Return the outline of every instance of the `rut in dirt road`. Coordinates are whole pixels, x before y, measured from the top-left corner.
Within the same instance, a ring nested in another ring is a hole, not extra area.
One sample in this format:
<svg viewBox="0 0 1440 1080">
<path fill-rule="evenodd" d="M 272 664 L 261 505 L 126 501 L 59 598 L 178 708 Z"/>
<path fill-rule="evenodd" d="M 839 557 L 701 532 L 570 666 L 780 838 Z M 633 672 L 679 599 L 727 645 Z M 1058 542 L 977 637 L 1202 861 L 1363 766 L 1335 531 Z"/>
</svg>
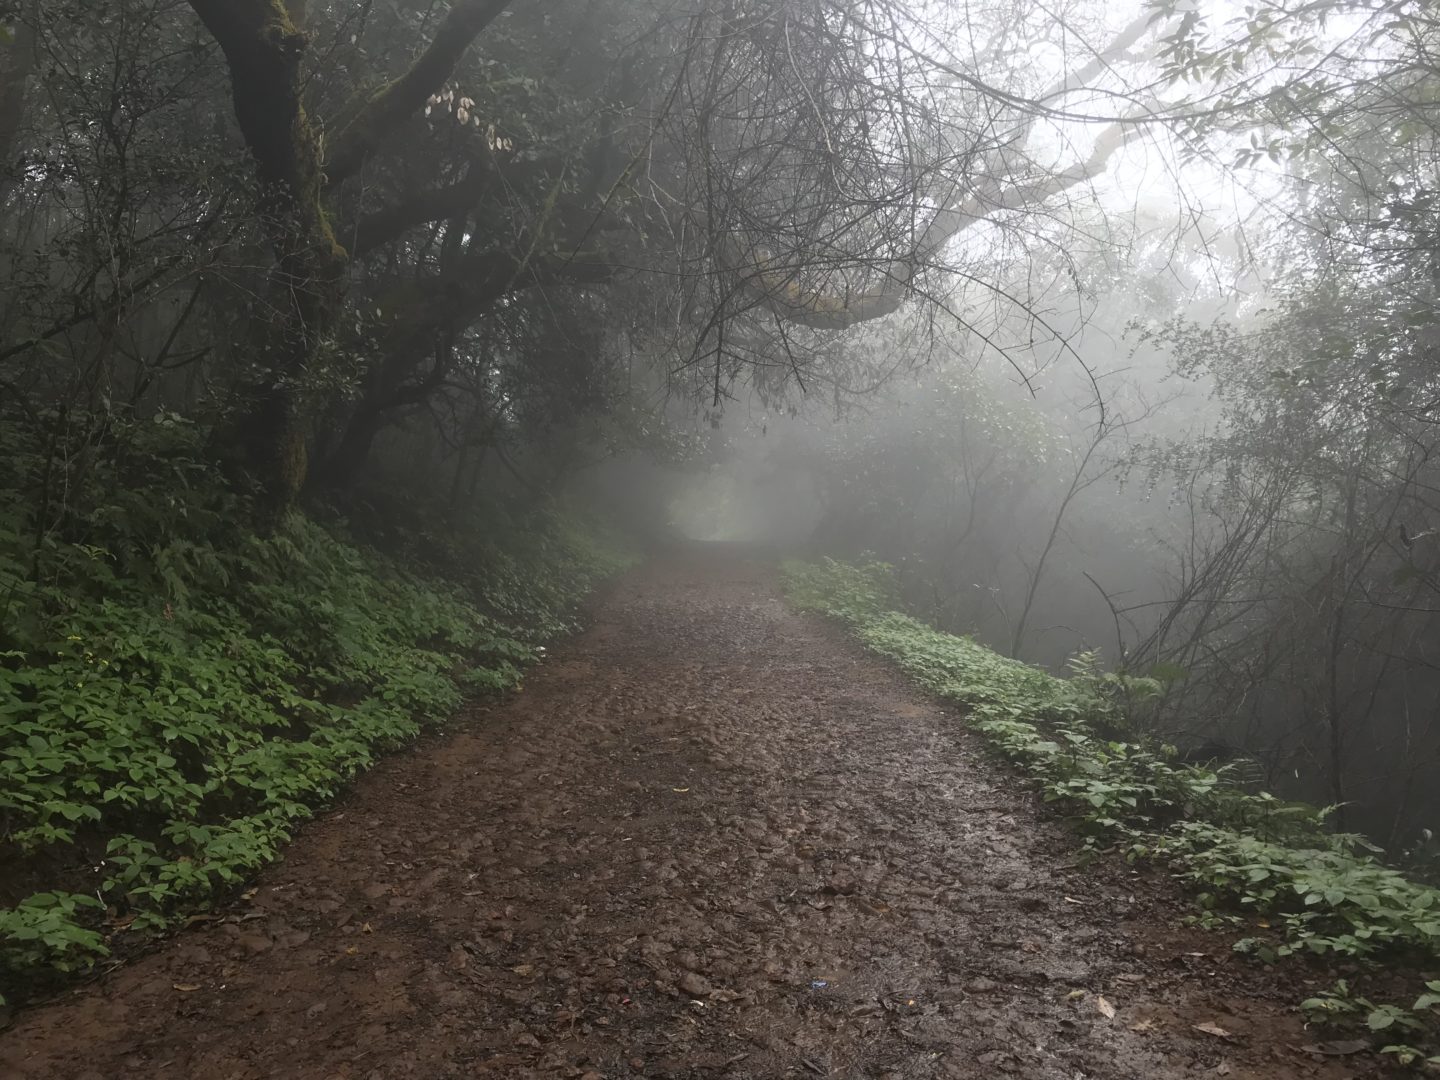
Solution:
<svg viewBox="0 0 1440 1080">
<path fill-rule="evenodd" d="M 59 1002 L 26 1012 L 0 1039 L 0 1075 L 30 1078 L 191 1078 L 708 1077 L 981 1078 L 1339 1077 L 1353 1075 L 1338 1063 L 1318 1063 L 1292 1048 L 1306 1040 L 1286 1010 L 1294 991 L 1228 957 L 1219 939 L 1176 937 L 1174 897 L 1121 866 L 1073 869 L 1074 841 L 1004 772 L 986 763 L 956 720 L 817 620 L 786 611 L 765 562 L 732 553 L 694 552 L 661 559 L 614 586 L 589 632 L 562 647 L 515 700 L 475 711 L 459 732 L 376 768 L 337 809 L 308 827 L 241 910 L 222 923 L 200 923 L 152 954 Z"/>
</svg>

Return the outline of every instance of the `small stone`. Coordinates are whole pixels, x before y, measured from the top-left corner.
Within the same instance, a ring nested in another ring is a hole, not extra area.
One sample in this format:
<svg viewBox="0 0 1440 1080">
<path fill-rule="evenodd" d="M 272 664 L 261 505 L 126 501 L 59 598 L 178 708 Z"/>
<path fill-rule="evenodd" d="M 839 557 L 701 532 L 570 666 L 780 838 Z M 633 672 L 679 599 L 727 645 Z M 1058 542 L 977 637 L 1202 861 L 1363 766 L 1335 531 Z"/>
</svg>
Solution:
<svg viewBox="0 0 1440 1080">
<path fill-rule="evenodd" d="M 694 972 L 686 972 L 678 981 L 679 988 L 692 997 L 700 997 L 708 995 L 712 989 L 706 979 Z"/>
<path fill-rule="evenodd" d="M 675 955 L 675 962 L 682 969 L 693 972 L 698 972 L 701 966 L 698 956 L 692 950 L 682 950 Z"/>
</svg>

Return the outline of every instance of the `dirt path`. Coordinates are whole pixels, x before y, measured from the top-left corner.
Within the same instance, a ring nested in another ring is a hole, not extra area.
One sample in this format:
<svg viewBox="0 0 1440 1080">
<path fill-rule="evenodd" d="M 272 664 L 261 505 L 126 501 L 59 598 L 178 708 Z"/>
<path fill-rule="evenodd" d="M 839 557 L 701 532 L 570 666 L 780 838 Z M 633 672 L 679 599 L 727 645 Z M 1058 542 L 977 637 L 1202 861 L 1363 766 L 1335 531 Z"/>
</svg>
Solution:
<svg viewBox="0 0 1440 1080">
<path fill-rule="evenodd" d="M 1075 846 L 945 713 L 818 621 L 786 612 L 763 563 L 713 550 L 662 559 L 615 586 L 590 631 L 562 647 L 513 702 L 479 710 L 464 730 L 374 770 L 337 809 L 309 827 L 230 921 L 197 925 L 158 951 L 62 1001 L 25 1013 L 0 1039 L 0 1076 L 32 1078 L 388 1078 L 400 1077 L 991 1078 L 1347 1077 L 1353 1069 L 1293 1049 L 1310 1041 L 1286 1009 L 1300 990 L 1227 955 L 1221 939 L 1176 932 L 1177 902 L 1164 886 L 1118 866 L 1067 870 Z"/>
</svg>

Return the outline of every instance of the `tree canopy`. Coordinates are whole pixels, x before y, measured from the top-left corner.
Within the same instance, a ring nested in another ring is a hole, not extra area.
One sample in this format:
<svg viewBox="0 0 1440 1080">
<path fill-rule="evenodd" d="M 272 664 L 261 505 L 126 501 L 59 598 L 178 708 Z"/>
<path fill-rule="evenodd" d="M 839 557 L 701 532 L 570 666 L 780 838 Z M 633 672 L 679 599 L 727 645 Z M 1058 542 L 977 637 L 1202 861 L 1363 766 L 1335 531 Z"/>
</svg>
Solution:
<svg viewBox="0 0 1440 1080">
<path fill-rule="evenodd" d="M 948 272 L 958 266 L 983 289 L 1004 286 L 982 267 L 990 241 L 958 250 L 956 237 L 982 223 L 1025 234 L 1055 196 L 1092 178 L 1125 140 L 1113 124 L 1087 147 L 1057 155 L 1036 147 L 1033 100 L 1059 103 L 1124 60 L 1148 30 L 1144 18 L 1115 29 L 1080 8 L 1043 17 L 1003 2 L 955 13 L 877 0 L 813 3 L 567 3 L 543 6 L 469 0 L 443 5 L 132 0 L 103 9 L 77 2 L 13 7 L 5 94 L 17 103 L 0 134 L 6 199 L 9 311 L 2 350 L 7 380 L 27 398 L 144 408 L 181 403 L 214 416 L 217 450 L 262 487 L 272 508 L 290 507 L 304 485 L 350 485 L 362 474 L 376 435 L 402 420 L 431 423 L 452 449 L 519 432 L 508 401 L 559 391 L 558 413 L 663 393 L 719 403 L 742 384 L 774 397 L 813 381 L 864 384 L 870 377 L 830 362 L 834 336 L 924 296 L 943 306 Z M 1052 54 L 1031 63 L 1013 50 L 1018 19 Z M 554 385 L 556 364 L 582 376 Z M 1076 46 L 1077 24 L 1098 44 Z M 945 52 L 925 47 L 955 33 Z"/>
</svg>

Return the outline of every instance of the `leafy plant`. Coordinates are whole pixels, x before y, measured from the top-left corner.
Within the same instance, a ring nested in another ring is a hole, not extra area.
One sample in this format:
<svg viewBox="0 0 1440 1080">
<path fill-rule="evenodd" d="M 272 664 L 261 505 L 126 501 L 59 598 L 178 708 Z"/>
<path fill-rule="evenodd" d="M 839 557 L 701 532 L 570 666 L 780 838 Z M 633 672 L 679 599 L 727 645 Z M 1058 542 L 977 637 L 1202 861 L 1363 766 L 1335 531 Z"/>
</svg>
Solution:
<svg viewBox="0 0 1440 1080">
<path fill-rule="evenodd" d="M 1389 1038 L 1401 1033 L 1409 1040 L 1436 1043 L 1438 1034 L 1431 1010 L 1440 1000 L 1440 981 L 1426 982 L 1426 990 L 1410 1008 L 1391 1003 L 1376 1003 L 1354 991 L 1347 980 L 1339 980 L 1333 986 L 1302 1002 L 1299 1007 L 1308 1022 L 1334 1028 L 1362 1028 L 1373 1036 Z M 1407 1042 L 1381 1045 L 1378 1052 L 1391 1058 L 1400 1066 L 1409 1066 L 1421 1063 L 1432 1066 L 1440 1065 L 1440 1056 L 1431 1055 Z"/>
<path fill-rule="evenodd" d="M 243 499 L 199 459 L 198 432 L 170 416 L 112 431 L 113 445 L 93 456 L 92 473 L 50 527 L 39 531 L 24 487 L 36 462 L 21 433 L 0 434 L 0 450 L 22 465 L 11 487 L 0 482 L 0 855 L 15 881 L 37 889 L 0 915 L 0 990 L 26 990 L 50 971 L 69 972 L 106 953 L 107 934 L 155 927 L 208 902 L 275 857 L 293 830 L 378 757 L 455 713 L 463 692 L 498 692 L 517 686 L 541 639 L 570 628 L 577 600 L 626 561 L 587 525 L 553 508 L 511 520 L 509 532 L 452 559 L 467 564 L 464 582 L 446 581 L 435 565 L 383 556 L 297 514 L 267 537 L 239 530 L 231 522 L 251 520 Z"/>
<path fill-rule="evenodd" d="M 786 591 L 793 605 L 842 620 L 865 645 L 892 660 L 926 689 L 965 708 L 968 724 L 985 737 L 994 752 L 1032 778 L 1045 799 L 1067 810 L 1093 844 L 1121 842 L 1131 858 L 1161 858 L 1194 887 L 1208 923 L 1234 922 L 1239 911 L 1262 920 L 1269 934 L 1240 940 L 1235 948 L 1269 959 L 1300 952 L 1373 958 L 1405 948 L 1440 957 L 1440 892 L 1381 864 L 1361 837 L 1330 832 L 1325 810 L 1252 791 L 1231 780 L 1230 771 L 1177 763 L 1166 748 L 1128 731 L 1122 710 L 1128 702 L 1159 690 L 1154 679 L 1129 679 L 1100 672 L 1094 656 L 1079 657 L 1066 680 L 996 654 L 970 638 L 945 634 L 883 606 L 889 592 L 882 563 L 853 568 L 826 559 L 815 564 L 785 564 Z"/>
<path fill-rule="evenodd" d="M 7 943 L 8 963 L 42 963 L 61 971 L 71 971 L 89 964 L 94 957 L 109 954 L 101 934 L 78 923 L 85 909 L 97 909 L 102 906 L 94 897 L 60 892 L 41 892 L 33 894 L 8 911 L 0 911 L 0 941 Z"/>
</svg>

